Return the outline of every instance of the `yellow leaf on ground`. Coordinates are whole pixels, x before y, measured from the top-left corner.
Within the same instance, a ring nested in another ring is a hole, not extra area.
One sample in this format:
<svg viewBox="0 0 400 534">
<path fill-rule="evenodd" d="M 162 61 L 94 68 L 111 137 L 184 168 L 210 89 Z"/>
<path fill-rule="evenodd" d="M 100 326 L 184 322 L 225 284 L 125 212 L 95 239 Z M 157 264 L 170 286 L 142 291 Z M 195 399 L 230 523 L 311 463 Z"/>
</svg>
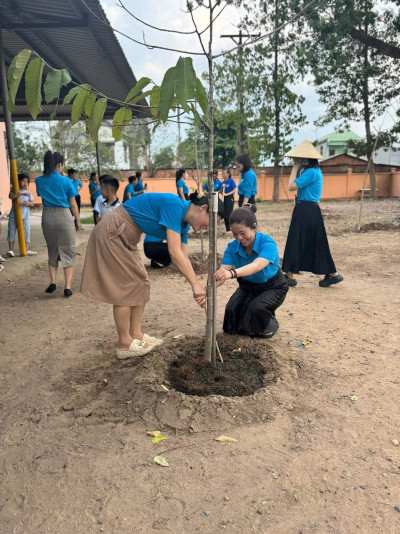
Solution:
<svg viewBox="0 0 400 534">
<path fill-rule="evenodd" d="M 224 442 L 237 442 L 238 440 L 234 438 L 228 436 L 222 435 L 214 439 L 217 441 Z"/>
<path fill-rule="evenodd" d="M 169 387 L 168 389 L 165 385 L 162 384 L 161 386 L 163 390 L 168 391 L 169 391 Z"/>
<path fill-rule="evenodd" d="M 163 441 L 167 439 L 167 437 L 162 435 L 157 436 L 153 437 L 152 442 L 152 443 L 156 443 L 155 444 Z"/>
<path fill-rule="evenodd" d="M 146 431 L 146 434 L 150 436 L 155 437 L 161 436 L 161 431 L 157 431 L 159 430 L 155 431 Z"/>
<path fill-rule="evenodd" d="M 164 457 L 160 456 L 156 456 L 155 458 L 154 456 L 154 462 L 161 466 L 168 467 L 169 465 L 169 464 Z"/>
<path fill-rule="evenodd" d="M 357 402 L 358 401 L 358 397 L 354 395 L 352 396 L 350 396 L 350 400 L 354 402 Z"/>
<path fill-rule="evenodd" d="M 395 439 L 391 440 L 392 442 L 395 446 L 399 446 L 400 442 L 398 441 L 400 440 Z"/>
</svg>

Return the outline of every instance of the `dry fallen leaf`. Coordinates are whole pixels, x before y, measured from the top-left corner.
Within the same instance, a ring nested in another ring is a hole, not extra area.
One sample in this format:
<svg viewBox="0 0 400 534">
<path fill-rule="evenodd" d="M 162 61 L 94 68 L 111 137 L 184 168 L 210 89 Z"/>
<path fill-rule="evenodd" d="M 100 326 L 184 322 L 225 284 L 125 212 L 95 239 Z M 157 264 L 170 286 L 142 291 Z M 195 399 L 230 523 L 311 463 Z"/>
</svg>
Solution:
<svg viewBox="0 0 400 534">
<path fill-rule="evenodd" d="M 400 440 L 395 439 L 391 440 L 392 442 L 395 446 L 399 446 L 400 442 L 398 441 Z"/>
<path fill-rule="evenodd" d="M 214 439 L 217 441 L 224 442 L 237 442 L 238 440 L 234 438 L 223 435 L 220 436 Z"/>
<path fill-rule="evenodd" d="M 354 402 L 357 402 L 358 401 L 358 397 L 354 395 L 352 396 L 350 396 L 350 400 Z"/>
<path fill-rule="evenodd" d="M 152 443 L 156 443 L 155 444 L 163 441 L 167 439 L 167 437 L 162 435 L 158 435 L 160 436 L 156 436 L 152 438 Z"/>
<path fill-rule="evenodd" d="M 236 348 L 238 349 L 235 349 L 231 352 L 241 352 L 242 349 L 241 348 Z"/>
<path fill-rule="evenodd" d="M 168 389 L 165 385 L 162 384 L 161 386 L 163 390 L 168 391 L 169 391 L 169 387 Z"/>
<path fill-rule="evenodd" d="M 178 339 L 184 335 L 185 334 L 180 334 L 173 336 L 172 339 Z"/>
<path fill-rule="evenodd" d="M 168 467 L 169 465 L 169 464 L 163 456 L 158 456 L 154 457 L 154 462 L 161 466 Z"/>
<path fill-rule="evenodd" d="M 146 434 L 150 436 L 155 437 L 161 436 L 161 431 L 157 431 L 159 430 L 155 431 L 146 431 Z"/>
</svg>

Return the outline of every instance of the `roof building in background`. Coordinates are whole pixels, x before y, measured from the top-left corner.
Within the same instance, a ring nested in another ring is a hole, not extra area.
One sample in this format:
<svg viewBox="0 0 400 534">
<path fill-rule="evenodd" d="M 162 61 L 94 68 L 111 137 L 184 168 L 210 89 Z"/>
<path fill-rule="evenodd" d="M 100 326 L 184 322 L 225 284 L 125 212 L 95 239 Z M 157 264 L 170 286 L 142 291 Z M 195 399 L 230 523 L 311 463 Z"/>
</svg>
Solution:
<svg viewBox="0 0 400 534">
<path fill-rule="evenodd" d="M 86 83 L 106 96 L 123 102 L 128 93 L 137 82 L 131 68 L 98 0 L 52 0 L 50 4 L 48 0 L 0 0 L 0 26 L 3 36 L 6 69 L 14 58 L 22 49 L 32 49 L 47 63 L 57 69 L 67 68 L 74 82 L 81 84 Z M 25 104 L 25 88 L 23 80 L 16 96 L 16 106 L 11 119 L 21 121 L 32 119 Z M 141 117 L 150 117 L 150 112 L 147 103 L 143 98 L 134 109 L 134 115 Z M 57 108 L 57 119 L 70 119 L 71 105 L 60 104 Z M 42 102 L 43 112 L 39 115 L 38 120 L 46 120 L 55 109 L 56 103 L 48 105 Z M 109 103 L 105 117 L 111 119 L 119 104 Z M 69 90 L 63 86 L 60 97 L 60 103 Z M 4 113 L 0 108 L 0 121 Z M 45 67 L 44 75 L 48 74 Z"/>
<path fill-rule="evenodd" d="M 323 157 L 326 158 L 341 154 L 348 152 L 348 143 L 351 139 L 356 141 L 364 139 L 363 138 L 350 130 L 339 130 L 318 139 L 314 143 L 316 147 Z"/>
<path fill-rule="evenodd" d="M 373 159 L 374 159 L 374 163 L 377 163 L 391 166 L 396 167 L 400 166 L 400 143 L 395 143 L 390 147 L 382 147 L 375 151 Z"/>
</svg>

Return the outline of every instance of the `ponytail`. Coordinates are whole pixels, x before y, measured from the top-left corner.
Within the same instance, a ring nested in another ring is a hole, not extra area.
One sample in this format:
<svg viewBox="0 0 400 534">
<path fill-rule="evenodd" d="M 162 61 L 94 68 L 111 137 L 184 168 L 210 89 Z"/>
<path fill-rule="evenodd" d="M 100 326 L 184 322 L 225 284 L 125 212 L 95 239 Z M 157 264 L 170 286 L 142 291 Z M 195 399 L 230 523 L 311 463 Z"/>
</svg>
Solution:
<svg viewBox="0 0 400 534">
<path fill-rule="evenodd" d="M 44 175 L 48 175 L 54 172 L 58 164 L 62 164 L 64 163 L 64 159 L 62 155 L 61 154 L 57 152 L 53 152 L 49 150 L 45 153 L 44 158 Z"/>
<path fill-rule="evenodd" d="M 176 183 L 180 180 L 186 171 L 184 168 L 181 168 L 176 171 Z"/>
<path fill-rule="evenodd" d="M 197 190 L 189 195 L 189 199 L 194 205 L 198 206 L 207 205 L 207 211 L 209 211 L 209 197 L 204 195 L 203 193 L 198 194 Z M 218 214 L 222 219 L 224 216 L 224 205 L 220 198 L 218 198 Z"/>
</svg>

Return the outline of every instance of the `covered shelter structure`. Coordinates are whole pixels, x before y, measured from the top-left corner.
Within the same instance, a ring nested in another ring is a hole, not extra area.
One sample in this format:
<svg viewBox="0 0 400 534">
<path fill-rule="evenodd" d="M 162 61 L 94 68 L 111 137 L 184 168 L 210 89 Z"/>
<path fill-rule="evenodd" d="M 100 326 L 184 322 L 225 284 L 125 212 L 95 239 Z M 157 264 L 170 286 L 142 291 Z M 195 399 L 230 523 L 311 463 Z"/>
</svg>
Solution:
<svg viewBox="0 0 400 534">
<path fill-rule="evenodd" d="M 23 79 L 16 95 L 15 106 L 11 117 L 7 108 L 7 91 L 6 72 L 15 56 L 23 49 L 31 49 L 45 61 L 51 68 L 58 69 L 66 68 L 76 84 L 88 84 L 106 97 L 122 102 L 137 81 L 117 39 L 98 0 L 34 0 L 0 0 L 0 71 L 1 93 L 0 122 L 5 122 L 11 177 L 14 190 L 18 191 L 17 168 L 13 169 L 12 161 L 15 157 L 10 121 L 28 121 L 32 120 L 26 105 L 24 81 Z M 70 88 L 62 87 L 58 105 L 42 103 L 42 113 L 38 116 L 38 120 L 47 120 L 51 119 L 61 120 L 70 119 L 72 104 L 64 105 L 62 101 Z M 146 118 L 150 116 L 150 110 L 145 99 L 141 99 L 132 110 L 134 118 Z M 104 119 L 111 119 L 120 105 L 109 100 Z M 21 246 L 23 240 L 22 221 L 18 232 L 20 251 L 24 256 L 25 246 Z M 46 76 L 49 68 L 45 67 L 43 75 Z"/>
</svg>

